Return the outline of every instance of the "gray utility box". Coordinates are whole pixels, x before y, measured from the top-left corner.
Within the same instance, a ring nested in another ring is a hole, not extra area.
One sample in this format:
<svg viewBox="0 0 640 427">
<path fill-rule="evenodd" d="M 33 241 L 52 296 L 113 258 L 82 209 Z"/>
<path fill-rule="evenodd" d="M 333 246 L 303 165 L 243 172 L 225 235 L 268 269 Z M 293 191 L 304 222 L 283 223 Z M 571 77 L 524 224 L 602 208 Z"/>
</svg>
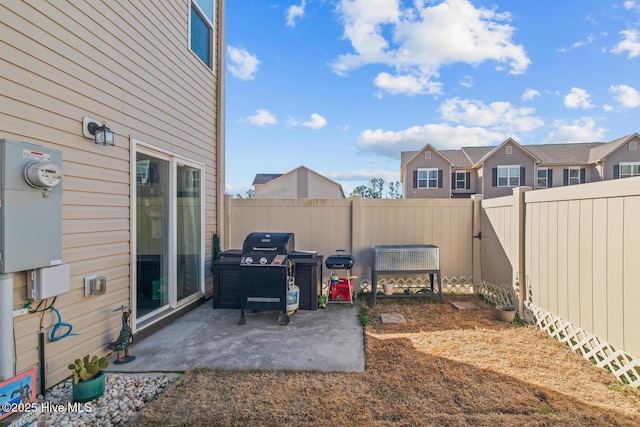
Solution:
<svg viewBox="0 0 640 427">
<path fill-rule="evenodd" d="M 0 139 L 0 273 L 11 273 L 62 264 L 62 152 L 29 143 Z"/>
</svg>

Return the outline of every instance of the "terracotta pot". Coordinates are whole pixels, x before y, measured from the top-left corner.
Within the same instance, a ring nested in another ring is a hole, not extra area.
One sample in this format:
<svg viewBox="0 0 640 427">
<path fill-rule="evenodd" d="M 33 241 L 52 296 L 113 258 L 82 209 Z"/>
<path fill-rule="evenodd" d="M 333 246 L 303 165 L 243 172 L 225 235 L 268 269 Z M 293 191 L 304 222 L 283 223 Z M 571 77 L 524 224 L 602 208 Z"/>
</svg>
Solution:
<svg viewBox="0 0 640 427">
<path fill-rule="evenodd" d="M 499 320 L 506 322 L 512 322 L 514 319 L 517 312 L 516 308 L 512 306 L 500 306 L 496 307 L 496 315 Z"/>
</svg>

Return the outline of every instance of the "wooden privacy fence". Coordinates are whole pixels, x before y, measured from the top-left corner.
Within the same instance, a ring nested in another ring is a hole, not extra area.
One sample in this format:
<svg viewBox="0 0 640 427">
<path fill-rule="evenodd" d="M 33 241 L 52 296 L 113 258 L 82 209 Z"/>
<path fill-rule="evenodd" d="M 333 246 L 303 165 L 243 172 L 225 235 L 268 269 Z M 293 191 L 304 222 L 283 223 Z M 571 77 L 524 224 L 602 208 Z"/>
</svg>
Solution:
<svg viewBox="0 0 640 427">
<path fill-rule="evenodd" d="M 470 199 L 367 199 L 356 196 L 352 199 L 233 199 L 227 196 L 225 200 L 225 232 L 221 249 L 241 249 L 245 237 L 252 232 L 293 232 L 295 236 L 295 246 L 297 250 L 313 250 L 326 257 L 343 248 L 355 258 L 353 274 L 359 277 L 355 281 L 356 289 L 371 282 L 372 245 L 433 244 L 440 247 L 440 264 L 445 287 L 454 288 L 459 284 L 470 286 L 473 274 L 472 236 L 473 228 L 473 205 Z"/>
<path fill-rule="evenodd" d="M 637 317 L 635 309 L 640 298 L 640 197 L 640 178 L 636 177 L 552 189 L 531 191 L 526 187 L 514 188 L 514 195 L 482 201 L 482 221 L 483 229 L 482 260 L 485 282 L 510 287 L 518 293 L 521 310 L 526 305 L 538 326 L 597 364 L 608 369 L 625 382 L 640 387 L 640 336 L 637 332 Z"/>
</svg>

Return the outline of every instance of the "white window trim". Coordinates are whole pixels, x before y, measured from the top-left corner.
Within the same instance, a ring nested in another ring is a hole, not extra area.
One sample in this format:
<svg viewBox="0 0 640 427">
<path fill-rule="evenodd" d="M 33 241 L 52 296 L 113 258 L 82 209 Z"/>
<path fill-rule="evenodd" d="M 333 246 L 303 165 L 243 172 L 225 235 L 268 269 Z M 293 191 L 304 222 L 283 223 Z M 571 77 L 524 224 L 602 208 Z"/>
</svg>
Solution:
<svg viewBox="0 0 640 427">
<path fill-rule="evenodd" d="M 536 188 L 540 189 L 549 188 L 548 184 L 549 184 L 548 180 L 549 176 L 549 168 L 538 168 L 536 171 Z M 544 178 L 545 182 L 545 186 L 540 186 L 538 183 L 538 179 L 543 179 L 538 176 L 538 171 L 545 171 L 545 176 Z"/>
<path fill-rule="evenodd" d="M 458 190 L 466 190 L 466 171 L 456 171 L 455 174 L 455 189 Z M 463 176 L 462 183 L 462 187 L 459 186 L 459 181 L 458 174 L 460 174 Z"/>
<path fill-rule="evenodd" d="M 137 236 L 137 199 L 136 186 L 137 172 L 136 156 L 138 152 L 144 153 L 170 162 L 170 188 L 171 200 L 169 208 L 170 222 L 169 233 L 171 258 L 175 258 L 177 231 L 175 221 L 177 213 L 176 208 L 177 164 L 180 164 L 201 169 L 201 183 L 205 178 L 205 164 L 138 140 L 132 138 L 130 154 L 130 184 L 132 189 L 130 193 L 130 227 L 132 236 Z M 204 235 L 202 231 L 200 241 L 201 253 L 200 266 L 200 291 L 178 302 L 174 286 L 169 286 L 169 303 L 165 310 L 171 310 L 189 303 L 201 297 L 205 293 L 204 271 L 206 259 L 205 254 L 206 249 Z M 131 306 L 133 311 L 131 324 L 134 332 L 137 328 L 137 324 L 158 315 L 159 311 L 138 318 L 136 311 L 137 303 L 136 286 L 131 285 L 130 290 Z M 130 276 L 134 282 L 137 275 L 137 243 L 136 238 L 130 238 Z M 201 184 L 200 189 L 201 206 L 200 210 L 201 222 L 204 229 L 206 223 L 205 210 L 205 188 Z M 168 273 L 174 285 L 177 281 L 177 273 L 175 263 L 170 263 Z"/>
<path fill-rule="evenodd" d="M 418 168 L 417 171 L 418 177 L 416 184 L 416 188 L 421 189 L 429 189 L 438 188 L 438 169 L 436 168 Z M 427 176 L 426 178 L 422 179 L 423 181 L 426 180 L 426 186 L 420 186 L 420 172 L 426 172 Z M 435 181 L 435 186 L 430 186 L 429 183 L 430 180 L 433 180 L 433 178 L 429 178 L 429 172 L 434 172 L 434 170 L 436 174 Z"/>
<path fill-rule="evenodd" d="M 511 188 L 520 186 L 520 170 L 521 166 L 519 165 L 498 165 L 497 168 L 497 187 L 502 187 L 504 188 L 513 187 Z M 509 175 L 509 170 L 515 168 L 517 168 L 518 178 L 518 185 L 510 185 L 510 179 L 513 177 Z M 500 169 L 506 169 L 507 171 L 507 185 L 500 185 Z"/>
<path fill-rule="evenodd" d="M 568 170 L 568 180 L 567 182 L 569 186 L 572 185 L 578 185 L 582 183 L 581 180 L 581 168 L 579 167 L 569 167 Z M 571 174 L 572 171 L 577 171 L 577 183 L 572 183 L 572 179 Z"/>
<path fill-rule="evenodd" d="M 640 162 L 620 162 L 619 165 L 619 178 L 625 178 L 629 177 L 640 176 L 640 175 L 636 174 L 634 174 L 634 166 L 640 166 Z M 630 175 L 625 174 L 623 176 L 622 169 L 623 166 L 630 166 L 631 171 Z"/>
<path fill-rule="evenodd" d="M 209 17 L 204 12 L 196 0 L 190 0 L 188 3 L 188 48 L 189 52 L 208 69 L 215 74 L 217 58 L 216 52 L 217 48 L 215 44 L 216 37 L 215 32 L 215 23 L 210 21 Z M 191 9 L 194 5 L 199 14 L 206 22 L 210 26 L 211 32 L 211 38 L 210 42 L 211 51 L 210 66 L 205 63 L 191 48 Z M 213 3 L 213 11 L 214 19 L 215 21 L 216 5 L 216 0 L 211 0 Z"/>
</svg>

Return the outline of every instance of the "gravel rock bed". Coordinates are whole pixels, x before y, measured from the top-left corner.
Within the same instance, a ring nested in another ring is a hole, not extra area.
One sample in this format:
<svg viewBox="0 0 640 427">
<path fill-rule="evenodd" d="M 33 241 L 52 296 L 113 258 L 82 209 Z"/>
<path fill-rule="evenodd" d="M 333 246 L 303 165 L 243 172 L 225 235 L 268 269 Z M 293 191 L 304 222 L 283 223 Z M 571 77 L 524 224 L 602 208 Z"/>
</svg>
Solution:
<svg viewBox="0 0 640 427">
<path fill-rule="evenodd" d="M 98 399 L 82 404 L 72 404 L 72 379 L 63 381 L 46 392 L 45 396 L 39 395 L 38 400 L 43 411 L 38 415 L 38 426 L 48 427 L 52 426 L 95 427 L 103 427 L 124 425 L 133 419 L 144 407 L 149 402 L 166 389 L 175 378 L 162 374 L 140 374 L 124 375 L 112 373 L 107 375 L 104 394 Z"/>
</svg>

